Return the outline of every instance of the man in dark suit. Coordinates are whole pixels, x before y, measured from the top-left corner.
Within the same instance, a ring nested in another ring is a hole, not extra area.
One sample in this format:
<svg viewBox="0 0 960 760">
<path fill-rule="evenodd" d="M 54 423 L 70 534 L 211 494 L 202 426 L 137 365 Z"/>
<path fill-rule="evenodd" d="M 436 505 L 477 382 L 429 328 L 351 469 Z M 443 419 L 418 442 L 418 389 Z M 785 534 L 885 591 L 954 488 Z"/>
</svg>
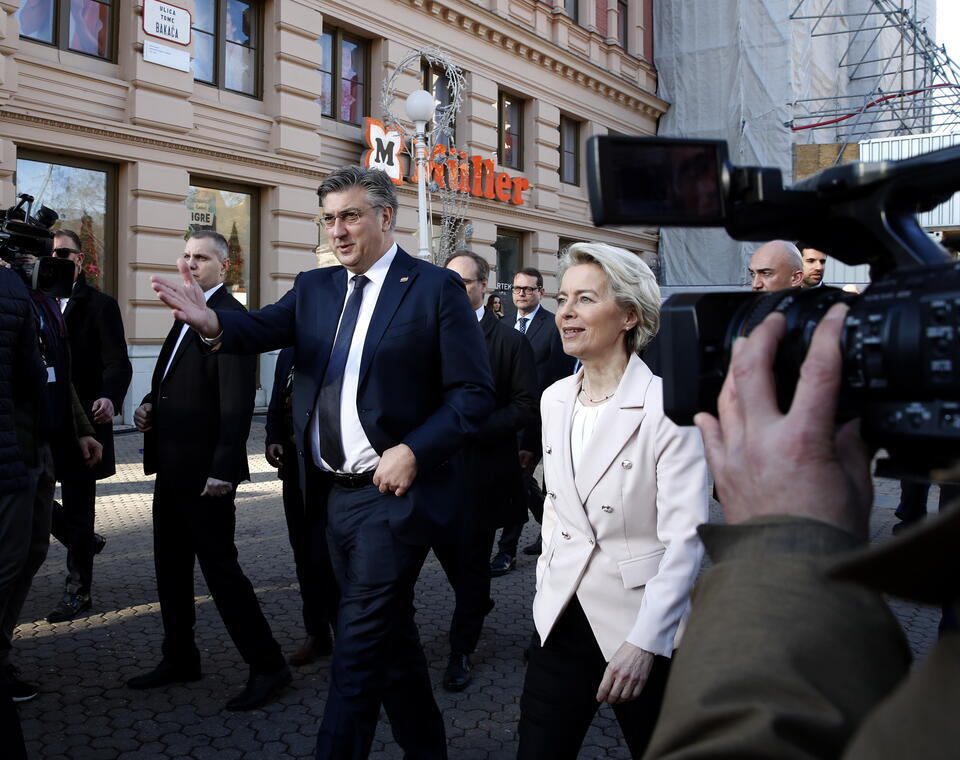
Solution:
<svg viewBox="0 0 960 760">
<path fill-rule="evenodd" d="M 147 689 L 201 678 L 200 660 L 194 637 L 195 609 L 193 569 L 196 556 L 223 623 L 251 671 L 246 689 L 226 703 L 229 710 L 248 710 L 263 705 L 292 678 L 251 586 L 239 565 L 235 543 L 235 495 L 238 482 L 249 479 L 246 445 L 254 405 L 256 356 L 209 355 L 195 332 L 176 320 L 163 345 L 153 375 L 151 390 L 135 413 L 136 426 L 144 433 L 144 467 L 146 474 L 157 473 L 153 506 L 155 566 L 164 632 L 163 659 L 154 670 L 128 680 L 129 688 Z M 221 234 L 201 230 L 189 238 L 179 264 L 197 288 L 200 299 L 227 313 L 244 313 L 244 308 L 223 285 L 228 262 L 228 244 Z"/>
<path fill-rule="evenodd" d="M 433 545 L 434 552 L 441 563 L 456 594 L 456 603 L 449 634 L 451 651 L 442 685 L 449 691 L 462 691 L 473 680 L 469 657 L 476 649 L 485 616 L 491 610 L 489 558 L 497 528 L 525 520 L 527 510 L 524 486 L 518 455 L 518 432 L 538 419 L 538 385 L 533 351 L 528 341 L 483 306 L 490 265 L 478 254 L 465 250 L 454 253 L 445 266 L 461 276 L 483 332 L 494 381 L 495 410 L 484 419 L 476 434 L 472 435 L 464 453 L 468 479 L 460 494 L 467 520 L 461 536 Z"/>
<path fill-rule="evenodd" d="M 532 475 L 542 455 L 539 416 L 539 400 L 544 390 L 558 380 L 572 373 L 575 363 L 574 359 L 564 353 L 561 336 L 555 322 L 555 315 L 540 304 L 544 293 L 541 271 L 534 268 L 523 268 L 516 273 L 513 284 L 513 300 L 517 310 L 514 325 L 515 330 L 526 336 L 533 349 L 538 379 L 537 419 L 521 433 L 519 457 L 528 496 L 528 506 L 538 523 L 542 517 L 542 490 Z M 520 520 L 503 528 L 498 546 L 498 552 L 491 561 L 490 572 L 494 578 L 504 575 L 515 567 L 518 543 L 526 517 L 525 512 Z M 523 550 L 526 554 L 538 554 L 540 550 L 540 538 Z"/>
<path fill-rule="evenodd" d="M 82 272 L 84 257 L 79 236 L 71 230 L 63 229 L 54 233 L 53 255 L 71 260 L 75 264 L 74 285 L 70 297 L 60 300 L 72 357 L 71 379 L 84 410 L 94 427 L 96 437 L 103 447 L 102 459 L 96 468 L 75 467 L 61 475 L 62 507 L 54 504 L 52 533 L 67 547 L 67 573 L 64 596 L 46 619 L 52 623 L 70 620 L 91 607 L 93 557 L 102 547 L 103 540 L 94 533 L 96 481 L 115 474 L 113 435 L 113 418 L 121 407 L 132 376 L 120 310 L 114 299 L 88 285 Z"/>
<path fill-rule="evenodd" d="M 304 642 L 287 660 L 293 666 L 304 666 L 332 653 L 331 624 L 335 621 L 339 595 L 326 544 L 324 527 L 314 511 L 307 512 L 300 483 L 300 469 L 295 440 L 292 413 L 292 392 L 295 369 L 293 347 L 280 351 L 276 364 L 273 388 L 266 418 L 265 456 L 271 466 L 278 468 L 278 475 L 282 481 L 282 496 L 289 541 L 292 549 L 302 604 L 302 613 L 306 634 Z M 307 483 L 308 492 L 313 483 Z"/>
<path fill-rule="evenodd" d="M 434 698 L 414 619 L 414 585 L 430 545 L 457 530 L 464 474 L 459 449 L 493 407 L 491 375 L 481 332 L 458 275 L 413 258 L 397 247 L 393 238 L 398 203 L 393 182 L 381 171 L 349 166 L 330 175 L 319 187 L 323 226 L 341 266 L 303 272 L 280 302 L 251 314 L 207 309 L 198 290 L 186 277 L 181 285 L 154 277 L 153 287 L 179 318 L 191 324 L 212 348 L 225 352 L 258 352 L 291 345 L 295 347 L 293 414 L 297 449 L 303 465 L 317 467 L 322 485 L 307 507 L 324 515 L 334 568 L 341 591 L 328 699 L 317 742 L 316 758 L 366 758 L 382 704 L 391 722 L 395 739 L 409 758 L 447 758 L 444 725 Z"/>
</svg>

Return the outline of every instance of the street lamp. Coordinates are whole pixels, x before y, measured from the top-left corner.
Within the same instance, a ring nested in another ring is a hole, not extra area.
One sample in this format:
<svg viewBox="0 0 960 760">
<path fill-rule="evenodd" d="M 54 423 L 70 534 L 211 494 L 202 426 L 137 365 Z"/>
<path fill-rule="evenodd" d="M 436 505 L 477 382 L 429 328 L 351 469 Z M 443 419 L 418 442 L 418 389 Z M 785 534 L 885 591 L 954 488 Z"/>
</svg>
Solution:
<svg viewBox="0 0 960 760">
<path fill-rule="evenodd" d="M 428 217 L 426 188 L 427 160 L 427 146 L 426 135 L 427 123 L 433 119 L 436 106 L 434 94 L 421 89 L 413 91 L 407 98 L 405 107 L 408 118 L 415 123 L 415 140 L 418 181 L 419 241 L 418 257 L 427 260 L 431 260 L 429 223 Z"/>
</svg>

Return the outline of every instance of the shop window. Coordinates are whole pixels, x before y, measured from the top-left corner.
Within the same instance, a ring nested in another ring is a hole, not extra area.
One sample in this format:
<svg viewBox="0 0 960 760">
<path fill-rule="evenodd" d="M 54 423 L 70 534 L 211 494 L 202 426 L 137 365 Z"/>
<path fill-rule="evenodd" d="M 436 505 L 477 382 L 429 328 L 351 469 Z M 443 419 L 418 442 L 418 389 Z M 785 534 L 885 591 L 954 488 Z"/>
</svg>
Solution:
<svg viewBox="0 0 960 760">
<path fill-rule="evenodd" d="M 568 184 L 579 185 L 580 181 L 579 167 L 580 163 L 580 123 L 568 117 L 561 116 L 559 125 L 560 139 L 560 153 L 559 172 L 561 181 Z"/>
<path fill-rule="evenodd" d="M 18 153 L 15 185 L 17 193 L 26 193 L 34 197 L 34 213 L 42 203 L 60 215 L 53 229 L 70 229 L 79 235 L 84 256 L 83 271 L 87 282 L 92 286 L 116 297 L 116 194 L 115 169 L 110 165 L 76 159 L 68 163 L 58 156 L 55 160 L 42 154 L 23 151 Z"/>
<path fill-rule="evenodd" d="M 71 51 L 109 60 L 114 60 L 115 34 L 115 0 L 23 0 L 15 15 L 18 21 L 21 37 Z"/>
<path fill-rule="evenodd" d="M 434 96 L 438 114 L 450 108 L 450 93 L 447 74 L 443 71 L 432 67 L 425 61 L 421 70 L 422 86 L 424 90 L 431 92 Z M 441 144 L 448 147 L 455 144 L 455 125 L 451 125 L 451 132 L 436 136 L 436 144 Z"/>
<path fill-rule="evenodd" d="M 195 80 L 220 88 L 256 97 L 261 93 L 259 79 L 262 29 L 261 6 L 254 0 L 196 0 L 192 29 L 193 33 L 194 55 L 191 64 Z"/>
<path fill-rule="evenodd" d="M 565 254 L 570 246 L 578 242 L 577 240 L 569 238 L 565 238 L 561 237 L 559 240 L 557 256 L 560 258 Z"/>
<path fill-rule="evenodd" d="M 322 115 L 352 124 L 360 124 L 364 116 L 368 114 L 369 60 L 369 42 L 336 29 L 327 27 L 318 41 L 321 47 L 321 97 L 319 101 Z"/>
<path fill-rule="evenodd" d="M 514 276 L 517 270 L 521 268 L 523 240 L 523 233 L 509 229 L 498 228 L 496 241 L 494 245 L 496 253 L 497 270 L 496 275 L 496 290 L 509 293 L 512 289 Z"/>
<path fill-rule="evenodd" d="M 189 214 L 189 226 L 185 233 L 184 238 L 199 230 L 212 230 L 218 232 L 228 240 L 229 262 L 225 281 L 234 296 L 249 309 L 259 308 L 259 260 L 257 247 L 258 233 L 258 196 L 256 191 L 248 187 L 217 182 L 204 179 L 191 180 L 186 203 Z"/>
<path fill-rule="evenodd" d="M 522 134 L 523 100 L 504 92 L 500 92 L 498 100 L 498 161 L 501 166 L 521 170 L 522 166 Z"/>
</svg>

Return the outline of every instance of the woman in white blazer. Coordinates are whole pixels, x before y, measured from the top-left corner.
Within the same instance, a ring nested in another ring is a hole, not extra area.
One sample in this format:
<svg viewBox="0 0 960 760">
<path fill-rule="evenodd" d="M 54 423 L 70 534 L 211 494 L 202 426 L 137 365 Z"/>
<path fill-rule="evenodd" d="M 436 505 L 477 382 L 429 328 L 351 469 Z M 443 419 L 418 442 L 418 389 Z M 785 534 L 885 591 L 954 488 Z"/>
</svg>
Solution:
<svg viewBox="0 0 960 760">
<path fill-rule="evenodd" d="M 633 758 L 641 758 L 655 723 L 672 654 L 677 645 L 703 552 L 695 528 L 708 519 L 707 469 L 698 429 L 678 427 L 664 415 L 661 382 L 637 355 L 659 329 L 660 292 L 652 272 L 636 254 L 600 243 L 579 243 L 570 247 L 561 263 L 561 281 L 556 318 L 566 353 L 580 359 L 582 370 L 545 390 L 541 402 L 546 495 L 542 528 L 543 551 L 537 565 L 537 588 L 533 608 L 536 629 L 521 701 L 518 760 L 574 760 L 600 702 L 612 704 Z"/>
</svg>

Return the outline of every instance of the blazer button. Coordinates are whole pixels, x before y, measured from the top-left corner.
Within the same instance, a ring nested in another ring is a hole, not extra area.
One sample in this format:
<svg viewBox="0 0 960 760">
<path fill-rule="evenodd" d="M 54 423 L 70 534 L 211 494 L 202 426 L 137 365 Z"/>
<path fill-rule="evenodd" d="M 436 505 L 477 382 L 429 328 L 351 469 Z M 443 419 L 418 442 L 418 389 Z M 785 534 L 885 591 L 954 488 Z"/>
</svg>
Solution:
<svg viewBox="0 0 960 760">
<path fill-rule="evenodd" d="M 562 532 L 561 534 L 564 539 L 569 540 L 571 539 L 571 535 L 570 534 L 566 532 Z"/>
<path fill-rule="evenodd" d="M 588 544 L 593 545 L 595 544 L 595 541 L 593 539 L 589 539 L 588 542 Z"/>
<path fill-rule="evenodd" d="M 600 508 L 606 513 L 611 513 L 613 512 L 613 508 L 608 505 L 604 505 Z"/>
<path fill-rule="evenodd" d="M 547 491 L 547 495 L 550 499 L 555 500 L 556 496 L 555 492 L 549 491 Z"/>
<path fill-rule="evenodd" d="M 621 465 L 624 469 L 631 469 L 633 465 L 633 463 L 629 460 L 622 460 Z"/>
<path fill-rule="evenodd" d="M 552 453 L 552 448 L 550 444 L 545 444 L 544 449 L 545 453 L 549 454 Z"/>
</svg>

